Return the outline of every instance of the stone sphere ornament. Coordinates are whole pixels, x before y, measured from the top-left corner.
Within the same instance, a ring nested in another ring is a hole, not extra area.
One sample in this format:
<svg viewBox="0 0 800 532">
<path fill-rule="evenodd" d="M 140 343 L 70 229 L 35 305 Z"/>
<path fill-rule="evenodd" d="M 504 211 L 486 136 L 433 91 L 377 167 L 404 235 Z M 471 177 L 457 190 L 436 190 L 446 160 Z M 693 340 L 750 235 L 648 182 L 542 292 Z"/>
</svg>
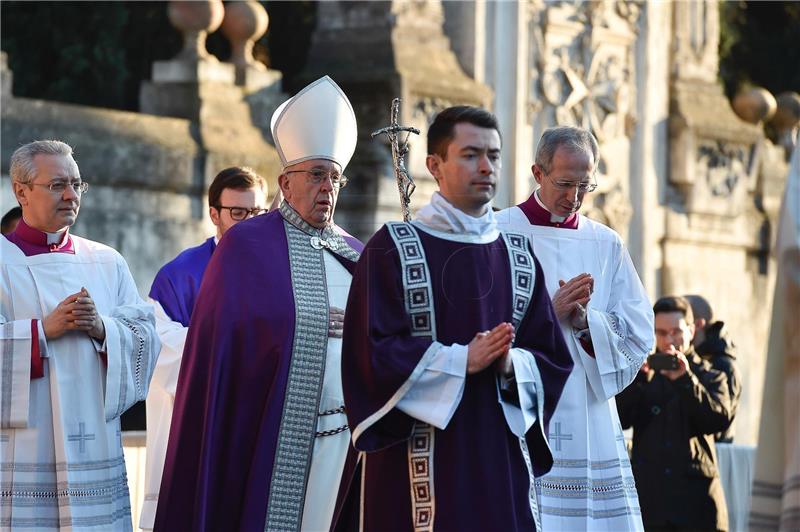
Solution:
<svg viewBox="0 0 800 532">
<path fill-rule="evenodd" d="M 800 126 L 800 94 L 793 92 L 785 92 L 777 95 L 777 111 L 770 123 L 779 131 L 789 130 Z"/>
<path fill-rule="evenodd" d="M 175 59 L 191 61 L 204 61 L 217 62 L 217 59 L 206 50 L 206 39 L 208 34 L 217 30 L 223 21 L 225 9 L 221 0 L 186 1 L 174 0 L 168 3 L 168 17 L 173 26 L 184 35 L 184 47 Z"/>
<path fill-rule="evenodd" d="M 739 93 L 732 102 L 732 106 L 737 115 L 743 120 L 752 124 L 758 124 L 769 119 L 775 114 L 777 107 L 777 103 L 774 97 L 770 92 L 763 88 L 755 87 L 750 90 Z"/>
<path fill-rule="evenodd" d="M 224 19 L 222 23 L 221 31 L 231 43 L 232 50 L 231 61 L 238 68 L 250 67 L 265 72 L 267 68 L 253 57 L 253 49 L 255 42 L 266 33 L 269 22 L 268 14 L 261 4 L 253 0 L 230 2 L 226 4 Z"/>
</svg>

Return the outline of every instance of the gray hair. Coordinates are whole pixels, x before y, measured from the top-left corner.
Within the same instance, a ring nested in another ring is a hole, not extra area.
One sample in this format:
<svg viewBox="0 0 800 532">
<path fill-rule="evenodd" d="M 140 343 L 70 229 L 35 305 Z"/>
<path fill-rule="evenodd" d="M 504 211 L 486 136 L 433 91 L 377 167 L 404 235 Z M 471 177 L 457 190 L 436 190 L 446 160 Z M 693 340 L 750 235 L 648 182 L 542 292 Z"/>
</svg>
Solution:
<svg viewBox="0 0 800 532">
<path fill-rule="evenodd" d="M 72 147 L 62 141 L 54 140 L 41 140 L 31 142 L 20 147 L 11 155 L 9 172 L 12 182 L 17 182 L 25 184 L 31 183 L 36 176 L 36 167 L 34 163 L 35 156 L 40 155 L 60 155 L 72 157 L 73 151 Z"/>
<path fill-rule="evenodd" d="M 592 133 L 585 129 L 572 126 L 556 126 L 545 130 L 539 142 L 536 153 L 535 162 L 542 170 L 546 174 L 550 172 L 554 155 L 559 147 L 563 147 L 573 153 L 592 153 L 595 169 L 598 163 L 599 149 L 597 141 Z"/>
</svg>

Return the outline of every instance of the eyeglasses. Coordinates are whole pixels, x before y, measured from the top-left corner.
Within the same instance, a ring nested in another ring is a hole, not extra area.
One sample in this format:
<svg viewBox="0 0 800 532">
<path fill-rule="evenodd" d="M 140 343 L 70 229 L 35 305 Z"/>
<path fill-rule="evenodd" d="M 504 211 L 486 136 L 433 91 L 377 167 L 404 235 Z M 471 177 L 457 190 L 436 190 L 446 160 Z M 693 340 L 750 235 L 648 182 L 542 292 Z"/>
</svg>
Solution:
<svg viewBox="0 0 800 532">
<path fill-rule="evenodd" d="M 297 170 L 284 172 L 285 174 L 300 173 L 304 173 L 308 174 L 307 179 L 307 183 L 316 185 L 320 184 L 327 179 L 330 178 L 332 185 L 337 188 L 341 188 L 345 187 L 348 181 L 346 176 L 335 171 L 328 171 L 316 169 L 311 170 Z"/>
<path fill-rule="evenodd" d="M 59 195 L 63 194 L 66 191 L 67 187 L 72 187 L 76 194 L 80 195 L 87 192 L 90 184 L 84 181 L 74 181 L 70 182 L 64 181 L 53 181 L 47 184 L 35 183 L 28 183 L 28 185 L 45 187 L 49 189 L 51 193 Z"/>
<path fill-rule="evenodd" d="M 241 221 L 249 217 L 257 215 L 268 211 L 268 209 L 260 208 L 254 208 L 250 209 L 241 207 L 219 206 L 214 207 L 219 210 L 226 209 L 230 210 L 230 215 L 233 220 L 237 221 Z"/>
<path fill-rule="evenodd" d="M 566 191 L 571 189 L 577 187 L 580 193 L 592 192 L 596 190 L 598 186 L 596 182 L 595 183 L 585 182 L 563 181 L 555 181 L 551 179 L 548 174 L 545 174 L 553 185 L 558 189 L 562 191 Z"/>
</svg>

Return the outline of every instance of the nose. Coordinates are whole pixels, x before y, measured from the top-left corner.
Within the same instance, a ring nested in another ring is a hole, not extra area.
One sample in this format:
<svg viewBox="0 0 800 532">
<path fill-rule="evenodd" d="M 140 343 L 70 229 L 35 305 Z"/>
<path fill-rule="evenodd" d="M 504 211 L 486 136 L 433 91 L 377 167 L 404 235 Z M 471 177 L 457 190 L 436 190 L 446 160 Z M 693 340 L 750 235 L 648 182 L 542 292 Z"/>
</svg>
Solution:
<svg viewBox="0 0 800 532">
<path fill-rule="evenodd" d="M 489 175 L 493 173 L 494 167 L 492 162 L 487 155 L 484 155 L 479 158 L 479 164 L 478 168 L 479 172 L 483 175 Z"/>
<path fill-rule="evenodd" d="M 66 201 L 75 201 L 79 200 L 80 196 L 73 184 L 69 184 L 65 189 L 62 195 L 62 199 Z"/>
</svg>

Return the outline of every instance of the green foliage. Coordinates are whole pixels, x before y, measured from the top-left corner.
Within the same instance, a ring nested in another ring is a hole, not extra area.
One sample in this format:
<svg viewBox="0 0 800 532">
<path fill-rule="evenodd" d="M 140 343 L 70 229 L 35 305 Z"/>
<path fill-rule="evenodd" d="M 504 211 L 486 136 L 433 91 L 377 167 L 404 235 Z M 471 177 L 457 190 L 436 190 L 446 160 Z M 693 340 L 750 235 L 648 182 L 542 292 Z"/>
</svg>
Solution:
<svg viewBox="0 0 800 532">
<path fill-rule="evenodd" d="M 4 1 L 0 4 L 0 46 L 8 55 L 9 67 L 13 73 L 13 93 L 17 96 L 137 111 L 141 81 L 150 79 L 153 61 L 168 59 L 176 55 L 182 46 L 182 36 L 169 24 L 166 2 L 46 2 Z M 316 2 L 262 2 L 270 15 L 270 26 L 266 35 L 255 44 L 255 57 L 284 72 L 285 78 L 291 78 L 303 68 L 310 45 L 310 37 L 315 24 Z M 208 38 L 207 49 L 221 59 L 228 59 L 231 46 L 218 30 Z"/>
<path fill-rule="evenodd" d="M 785 91 L 800 91 L 800 2 L 766 2 L 739 1 L 720 3 L 720 76 L 729 97 L 734 96 L 740 88 L 750 85 L 763 87 L 776 95 Z"/>
</svg>

